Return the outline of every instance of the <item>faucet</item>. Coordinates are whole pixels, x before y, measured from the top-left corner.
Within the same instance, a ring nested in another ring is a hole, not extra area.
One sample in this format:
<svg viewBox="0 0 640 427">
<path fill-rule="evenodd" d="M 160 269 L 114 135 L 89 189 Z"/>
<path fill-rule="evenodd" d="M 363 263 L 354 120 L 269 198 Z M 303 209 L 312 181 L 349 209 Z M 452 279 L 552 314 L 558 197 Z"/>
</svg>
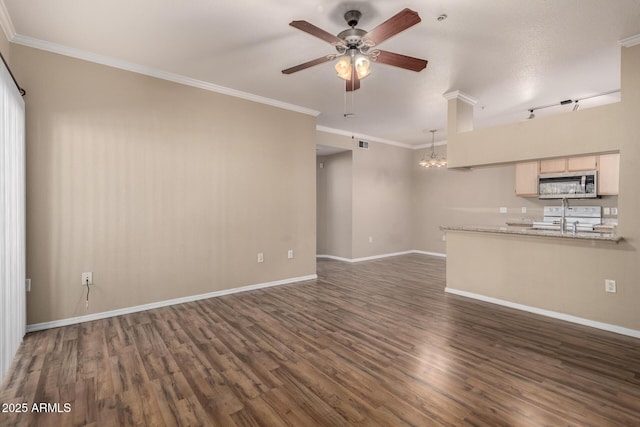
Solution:
<svg viewBox="0 0 640 427">
<path fill-rule="evenodd" d="M 563 236 L 565 234 L 566 222 L 566 211 L 569 207 L 569 203 L 567 198 L 563 196 L 562 201 L 562 208 L 560 225 L 561 233 Z"/>
</svg>

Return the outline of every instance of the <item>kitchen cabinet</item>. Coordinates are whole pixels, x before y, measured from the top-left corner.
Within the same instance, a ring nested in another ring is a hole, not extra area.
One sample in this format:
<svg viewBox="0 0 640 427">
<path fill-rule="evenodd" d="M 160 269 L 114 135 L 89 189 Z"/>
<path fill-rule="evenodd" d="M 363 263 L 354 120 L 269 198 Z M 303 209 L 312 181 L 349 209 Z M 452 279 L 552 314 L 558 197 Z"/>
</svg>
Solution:
<svg viewBox="0 0 640 427">
<path fill-rule="evenodd" d="M 516 163 L 515 168 L 515 190 L 516 196 L 523 197 L 538 197 L 538 178 L 540 162 L 536 161 L 526 162 Z"/>
<path fill-rule="evenodd" d="M 567 171 L 571 172 L 574 171 L 592 171 L 597 169 L 598 160 L 598 156 L 584 156 L 580 157 L 573 157 L 567 159 Z"/>
<path fill-rule="evenodd" d="M 619 191 L 619 162 L 620 156 L 619 152 L 614 154 L 599 155 L 598 174 L 598 195 L 618 195 Z"/>
<path fill-rule="evenodd" d="M 540 160 L 540 174 L 551 173 L 557 173 L 581 171 L 597 170 L 598 160 L 598 156 L 585 156 L 555 159 Z"/>
<path fill-rule="evenodd" d="M 619 153 L 607 154 L 556 159 L 549 159 L 537 161 L 515 163 L 515 190 L 516 196 L 523 197 L 538 197 L 538 178 L 539 174 L 598 170 L 598 194 L 603 196 L 610 195 L 618 195 L 619 191 Z"/>
<path fill-rule="evenodd" d="M 561 159 L 556 159 L 540 160 L 540 174 L 549 173 L 561 173 L 566 171 L 567 167 L 567 161 L 566 157 Z"/>
</svg>

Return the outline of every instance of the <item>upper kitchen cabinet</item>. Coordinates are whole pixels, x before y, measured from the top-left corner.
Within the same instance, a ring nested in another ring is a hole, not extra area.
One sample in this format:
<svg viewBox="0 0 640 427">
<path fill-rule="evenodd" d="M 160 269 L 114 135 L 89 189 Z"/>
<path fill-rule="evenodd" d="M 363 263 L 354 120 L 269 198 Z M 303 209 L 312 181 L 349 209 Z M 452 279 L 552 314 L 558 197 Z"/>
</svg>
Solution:
<svg viewBox="0 0 640 427">
<path fill-rule="evenodd" d="M 597 170 L 598 156 L 584 156 L 582 157 L 573 157 L 567 159 L 567 171 L 571 172 L 576 171 L 588 171 Z"/>
<path fill-rule="evenodd" d="M 598 156 L 582 156 L 580 157 L 575 157 L 556 159 L 540 160 L 540 174 L 553 173 L 558 173 L 580 171 L 597 170 Z"/>
<path fill-rule="evenodd" d="M 538 178 L 540 162 L 536 161 L 526 162 L 516 163 L 515 168 L 515 190 L 516 196 L 523 197 L 538 197 Z"/>
<path fill-rule="evenodd" d="M 619 152 L 614 154 L 599 155 L 598 174 L 598 195 L 618 195 L 619 191 L 619 164 L 620 156 Z"/>
<path fill-rule="evenodd" d="M 561 159 L 554 159 L 542 160 L 538 163 L 540 163 L 540 174 L 551 173 L 559 173 L 567 171 L 567 161 L 566 157 Z"/>
<path fill-rule="evenodd" d="M 606 196 L 613 195 L 618 195 L 619 169 L 619 153 L 613 154 L 606 154 L 591 156 L 586 156 L 515 163 L 515 190 L 516 196 L 523 197 L 538 197 L 538 178 L 539 174 L 555 173 L 598 170 L 598 195 Z"/>
</svg>

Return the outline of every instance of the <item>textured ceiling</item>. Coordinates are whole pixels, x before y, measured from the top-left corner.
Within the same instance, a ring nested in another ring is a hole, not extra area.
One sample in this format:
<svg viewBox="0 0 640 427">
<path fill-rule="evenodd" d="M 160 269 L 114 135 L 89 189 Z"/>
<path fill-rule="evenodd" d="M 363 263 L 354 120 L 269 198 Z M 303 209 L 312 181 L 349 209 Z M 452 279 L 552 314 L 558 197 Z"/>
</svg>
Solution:
<svg viewBox="0 0 640 427">
<path fill-rule="evenodd" d="M 530 108 L 593 95 L 620 88 L 620 40 L 640 34 L 640 0 L 489 0 L 379 1 L 239 0 L 234 1 L 200 0 L 183 1 L 169 0 L 3 0 L 16 34 L 13 42 L 55 44 L 207 82 L 320 112 L 317 125 L 415 146 L 431 141 L 426 129 L 439 129 L 436 140 L 446 139 L 446 101 L 441 95 L 457 89 L 479 100 L 475 108 L 476 128 L 526 119 Z M 406 7 L 418 12 L 423 22 L 380 44 L 382 49 L 430 60 L 427 68 L 419 73 L 374 63 L 372 75 L 363 80 L 361 89 L 345 97 L 344 82 L 337 78 L 330 62 L 290 75 L 281 74 L 281 70 L 335 51 L 329 44 L 287 25 L 291 20 L 305 20 L 335 35 L 347 27 L 342 16 L 347 9 L 359 9 L 363 14 L 358 27 L 369 30 Z M 583 102 L 585 106 L 616 100 L 615 94 Z M 345 102 L 352 103 L 356 118 L 344 119 Z M 561 107 L 553 107 L 536 115 L 562 111 Z M 447 13 L 448 19 L 438 22 L 436 17 Z"/>
</svg>

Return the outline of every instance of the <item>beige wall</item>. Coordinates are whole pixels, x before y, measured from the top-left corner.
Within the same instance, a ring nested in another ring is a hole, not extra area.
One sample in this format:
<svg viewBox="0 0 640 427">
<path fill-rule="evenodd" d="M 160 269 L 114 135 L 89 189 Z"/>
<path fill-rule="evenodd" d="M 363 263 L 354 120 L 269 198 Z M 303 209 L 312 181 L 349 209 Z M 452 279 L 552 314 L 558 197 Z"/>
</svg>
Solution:
<svg viewBox="0 0 640 427">
<path fill-rule="evenodd" d="M 319 144 L 353 150 L 352 181 L 353 206 L 352 211 L 352 258 L 359 258 L 412 250 L 411 227 L 412 181 L 410 166 L 413 150 L 370 141 L 368 150 L 356 148 L 357 140 L 350 137 L 326 132 L 317 132 L 317 144 Z M 374 241 L 369 242 L 370 235 Z"/>
<path fill-rule="evenodd" d="M 463 166 L 588 153 L 620 149 L 619 234 L 625 238 L 621 244 L 590 242 L 568 242 L 558 239 L 526 238 L 467 233 L 448 233 L 447 248 L 447 287 L 550 310 L 633 329 L 640 330 L 640 319 L 637 303 L 640 299 L 640 254 L 637 249 L 640 236 L 640 197 L 637 187 L 640 180 L 640 170 L 637 166 L 640 154 L 640 46 L 622 49 L 622 102 L 615 104 L 497 127 L 453 135 L 449 135 L 449 160 L 452 165 Z M 604 292 L 604 278 L 617 280 L 618 292 L 610 295 Z"/>
<path fill-rule="evenodd" d="M 328 255 L 350 259 L 352 258 L 352 211 L 353 207 L 352 184 L 352 170 L 353 156 L 351 150 L 327 156 L 318 156 L 317 162 L 317 255 Z M 318 166 L 323 163 L 323 169 Z"/>
<path fill-rule="evenodd" d="M 20 46 L 12 46 L 12 68 L 27 91 L 27 227 L 28 233 L 27 272 L 33 283 L 28 299 L 28 324 L 38 323 L 277 280 L 315 274 L 315 119 L 310 116 Z M 80 278 L 83 271 L 93 271 L 94 278 L 89 309 L 85 310 Z M 265 263 L 256 263 L 256 252 L 264 252 Z M 293 249 L 296 257 L 287 260 L 287 249 Z"/>
</svg>

